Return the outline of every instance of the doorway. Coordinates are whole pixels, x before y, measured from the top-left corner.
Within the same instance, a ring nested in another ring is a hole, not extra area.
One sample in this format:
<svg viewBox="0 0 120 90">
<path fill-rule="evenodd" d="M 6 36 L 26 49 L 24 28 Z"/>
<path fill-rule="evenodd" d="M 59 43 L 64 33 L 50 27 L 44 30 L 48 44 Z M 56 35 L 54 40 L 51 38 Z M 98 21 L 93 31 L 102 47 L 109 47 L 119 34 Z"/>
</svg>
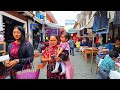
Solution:
<svg viewBox="0 0 120 90">
<path fill-rule="evenodd" d="M 19 25 L 22 26 L 25 24 L 18 21 L 12 19 L 3 15 L 3 22 L 5 26 L 4 27 L 4 36 L 5 40 L 4 40 L 6 43 L 6 51 L 8 51 L 7 47 L 8 47 L 9 44 L 15 40 L 13 36 L 13 32 L 12 34 L 14 27 L 15 26 Z"/>
<path fill-rule="evenodd" d="M 103 44 L 106 44 L 106 34 L 102 34 L 103 40 Z"/>
</svg>

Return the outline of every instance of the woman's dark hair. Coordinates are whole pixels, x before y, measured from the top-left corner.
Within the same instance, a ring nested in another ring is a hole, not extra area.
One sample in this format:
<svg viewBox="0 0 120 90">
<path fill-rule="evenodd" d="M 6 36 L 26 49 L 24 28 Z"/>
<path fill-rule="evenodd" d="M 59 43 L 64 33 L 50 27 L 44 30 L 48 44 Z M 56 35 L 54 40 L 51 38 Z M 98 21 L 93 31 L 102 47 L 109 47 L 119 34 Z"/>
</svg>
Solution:
<svg viewBox="0 0 120 90">
<path fill-rule="evenodd" d="M 21 26 L 15 26 L 14 29 L 17 28 L 21 33 L 20 42 L 20 46 L 18 52 L 19 59 L 20 58 L 22 58 L 22 54 L 23 56 L 26 52 L 26 45 L 25 32 L 24 28 Z"/>
<path fill-rule="evenodd" d="M 114 51 L 110 51 L 109 54 L 109 55 L 112 59 L 113 57 L 117 58 L 119 56 L 118 52 Z"/>
<path fill-rule="evenodd" d="M 68 41 L 71 37 L 71 35 L 70 34 L 65 32 L 65 33 L 60 34 L 63 35 L 64 35 L 67 40 Z"/>
<path fill-rule="evenodd" d="M 53 36 L 58 40 L 58 45 L 60 42 L 60 38 L 56 35 L 53 34 L 49 36 L 49 41 L 50 39 L 50 37 Z"/>
</svg>

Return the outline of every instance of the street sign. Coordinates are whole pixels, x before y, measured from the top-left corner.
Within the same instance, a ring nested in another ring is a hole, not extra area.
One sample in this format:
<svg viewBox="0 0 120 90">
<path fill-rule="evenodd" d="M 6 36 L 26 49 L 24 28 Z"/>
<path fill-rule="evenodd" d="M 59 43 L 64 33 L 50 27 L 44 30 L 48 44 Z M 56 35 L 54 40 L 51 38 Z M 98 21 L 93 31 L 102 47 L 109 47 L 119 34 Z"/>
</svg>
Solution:
<svg viewBox="0 0 120 90">
<path fill-rule="evenodd" d="M 40 15 L 40 19 L 43 20 L 44 20 L 44 16 L 42 15 Z"/>
<path fill-rule="evenodd" d="M 75 24 L 75 20 L 65 20 L 65 25 L 74 25 Z"/>
<path fill-rule="evenodd" d="M 30 24 L 30 30 L 35 30 L 37 26 L 35 23 L 34 24 Z"/>
</svg>

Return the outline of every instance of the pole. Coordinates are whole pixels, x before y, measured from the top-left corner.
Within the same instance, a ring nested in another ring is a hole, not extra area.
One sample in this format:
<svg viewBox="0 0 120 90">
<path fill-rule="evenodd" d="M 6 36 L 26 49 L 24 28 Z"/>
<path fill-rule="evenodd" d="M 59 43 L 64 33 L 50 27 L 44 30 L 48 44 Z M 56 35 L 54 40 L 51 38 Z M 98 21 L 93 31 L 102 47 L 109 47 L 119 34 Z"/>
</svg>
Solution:
<svg viewBox="0 0 120 90">
<path fill-rule="evenodd" d="M 93 60 L 93 53 L 94 41 L 94 33 L 92 31 L 92 52 L 91 65 L 91 72 L 92 74 L 92 70 Z"/>
<path fill-rule="evenodd" d="M 42 38 L 44 42 L 45 40 L 45 28 L 46 30 L 45 25 L 43 22 L 42 29 L 43 37 Z"/>
</svg>

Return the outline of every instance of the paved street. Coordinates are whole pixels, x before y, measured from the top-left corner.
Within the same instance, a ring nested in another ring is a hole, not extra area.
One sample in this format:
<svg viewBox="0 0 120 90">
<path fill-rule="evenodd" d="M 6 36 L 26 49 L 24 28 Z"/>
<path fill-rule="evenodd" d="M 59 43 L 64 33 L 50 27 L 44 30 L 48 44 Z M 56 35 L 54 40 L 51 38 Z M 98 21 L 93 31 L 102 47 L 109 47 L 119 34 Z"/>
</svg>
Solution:
<svg viewBox="0 0 120 90">
<path fill-rule="evenodd" d="M 95 62 L 93 62 L 93 71 L 91 74 L 91 63 L 89 59 L 88 58 L 88 62 L 84 61 L 81 53 L 79 52 L 75 52 L 75 56 L 70 56 L 71 61 L 74 66 L 74 79 L 97 79 L 97 74 L 95 72 Z M 40 74 L 39 79 L 46 79 L 46 67 L 45 67 L 42 69 L 41 70 Z M 41 57 L 37 58 L 34 60 L 34 64 L 36 68 L 37 68 L 37 67 L 40 62 L 40 58 Z"/>
</svg>

